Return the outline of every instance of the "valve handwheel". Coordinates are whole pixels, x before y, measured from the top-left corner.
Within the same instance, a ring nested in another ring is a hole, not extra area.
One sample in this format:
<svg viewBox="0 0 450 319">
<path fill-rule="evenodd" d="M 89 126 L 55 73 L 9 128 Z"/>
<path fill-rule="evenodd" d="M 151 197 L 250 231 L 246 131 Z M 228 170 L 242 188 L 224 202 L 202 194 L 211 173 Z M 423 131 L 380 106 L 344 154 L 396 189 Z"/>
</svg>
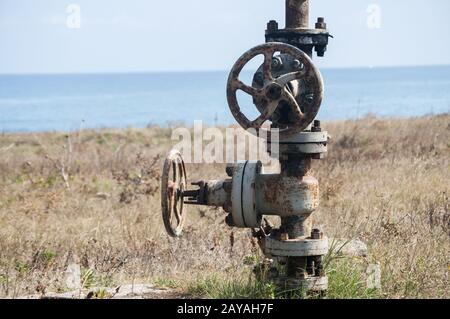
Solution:
<svg viewBox="0 0 450 319">
<path fill-rule="evenodd" d="M 253 128 L 257 130 L 266 130 L 262 127 L 265 122 L 269 121 L 282 102 L 288 105 L 294 117 L 293 124 L 287 125 L 279 125 L 280 135 L 286 137 L 301 132 L 307 128 L 317 115 L 323 98 L 323 81 L 320 72 L 314 65 L 311 59 L 307 54 L 295 47 L 287 44 L 274 42 L 264 44 L 253 48 L 242 55 L 235 64 L 232 69 L 229 76 L 227 86 L 227 98 L 230 109 L 234 117 L 241 126 L 245 129 Z M 257 88 L 243 83 L 238 77 L 246 64 L 258 55 L 264 55 L 263 72 L 263 88 Z M 289 55 L 300 62 L 296 71 L 290 72 L 274 78 L 272 69 L 273 58 L 276 52 Z M 253 100 L 264 106 L 263 111 L 259 117 L 254 120 L 250 120 L 241 110 L 237 97 L 237 91 L 240 90 L 252 96 Z M 296 80 L 304 82 L 305 91 L 300 98 L 295 97 L 287 84 Z"/>
<path fill-rule="evenodd" d="M 175 237 L 181 236 L 185 219 L 185 211 L 183 193 L 186 189 L 186 172 L 185 165 L 180 152 L 176 150 L 172 150 L 169 154 L 165 161 L 161 181 L 161 198 L 162 216 L 166 230 L 170 236 Z"/>
</svg>

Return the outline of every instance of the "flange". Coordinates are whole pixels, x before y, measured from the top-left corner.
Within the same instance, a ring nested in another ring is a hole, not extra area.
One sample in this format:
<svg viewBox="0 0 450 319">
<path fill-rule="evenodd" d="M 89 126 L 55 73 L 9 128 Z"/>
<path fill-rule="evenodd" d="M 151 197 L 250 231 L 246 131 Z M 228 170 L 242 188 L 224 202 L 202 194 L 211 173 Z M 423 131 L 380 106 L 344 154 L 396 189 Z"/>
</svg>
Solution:
<svg viewBox="0 0 450 319">
<path fill-rule="evenodd" d="M 269 236 L 265 240 L 265 252 L 270 255 L 274 256 L 287 257 L 298 257 L 321 256 L 328 254 L 328 240 L 325 236 L 323 239 L 306 239 L 284 240 L 280 240 Z"/>
<path fill-rule="evenodd" d="M 261 226 L 262 216 L 257 213 L 256 204 L 256 196 L 255 192 L 256 178 L 260 172 L 263 164 L 259 161 L 246 161 L 237 165 L 233 176 L 231 200 L 232 204 L 232 215 L 235 226 L 241 228 L 258 228 Z"/>
</svg>

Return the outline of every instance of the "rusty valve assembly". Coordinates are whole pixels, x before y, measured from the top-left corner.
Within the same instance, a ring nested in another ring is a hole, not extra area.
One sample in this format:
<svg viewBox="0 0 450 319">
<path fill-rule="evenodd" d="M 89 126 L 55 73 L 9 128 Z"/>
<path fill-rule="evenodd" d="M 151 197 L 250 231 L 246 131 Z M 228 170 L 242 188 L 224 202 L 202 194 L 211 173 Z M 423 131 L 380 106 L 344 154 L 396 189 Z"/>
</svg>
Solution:
<svg viewBox="0 0 450 319">
<path fill-rule="evenodd" d="M 328 252 L 328 240 L 319 229 L 313 229 L 312 214 L 319 206 L 319 183 L 311 174 L 312 159 L 322 159 L 327 151 L 328 133 L 321 130 L 320 121 L 315 120 L 323 99 L 323 81 L 320 73 L 312 61 L 313 49 L 319 57 L 324 55 L 330 37 L 323 18 L 319 18 L 315 29 L 309 29 L 309 0 L 286 0 L 286 28 L 280 30 L 276 21 L 269 21 L 266 33 L 266 43 L 250 50 L 241 56 L 231 70 L 227 85 L 227 98 L 230 109 L 237 122 L 245 129 L 254 128 L 258 133 L 266 129 L 263 123 L 270 122 L 269 132 L 274 129 L 279 130 L 280 173 L 266 174 L 260 161 L 248 161 L 227 166 L 228 179 L 195 183 L 196 190 L 187 189 L 186 170 L 180 152 L 172 150 L 164 165 L 161 193 L 163 220 L 168 233 L 174 237 L 180 236 L 186 216 L 185 204 L 205 205 L 223 208 L 228 214 L 226 221 L 230 227 L 251 228 L 269 262 L 271 279 L 279 286 L 289 290 L 301 289 L 322 294 L 326 293 L 328 282 L 323 267 L 323 258 Z M 254 75 L 252 85 L 244 84 L 238 76 L 248 62 L 258 55 L 264 56 L 264 62 Z M 242 111 L 237 98 L 238 90 L 250 95 L 260 114 L 256 119 L 249 119 Z M 281 220 L 280 228 L 276 228 L 263 216 L 278 216 Z M 268 138 L 268 145 L 273 142 Z"/>
</svg>

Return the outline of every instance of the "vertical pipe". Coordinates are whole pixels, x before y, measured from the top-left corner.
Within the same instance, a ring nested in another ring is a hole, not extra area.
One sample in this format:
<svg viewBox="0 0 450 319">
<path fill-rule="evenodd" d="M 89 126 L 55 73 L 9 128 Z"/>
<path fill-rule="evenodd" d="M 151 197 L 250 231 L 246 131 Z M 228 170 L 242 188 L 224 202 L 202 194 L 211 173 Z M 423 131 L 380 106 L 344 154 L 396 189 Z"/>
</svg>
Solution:
<svg viewBox="0 0 450 319">
<path fill-rule="evenodd" d="M 281 229 L 283 233 L 287 233 L 291 239 L 302 237 L 308 237 L 311 235 L 312 227 L 312 215 L 306 216 L 296 216 L 286 217 L 281 219 Z M 307 176 L 311 174 L 312 164 L 312 158 L 304 155 L 292 155 L 288 156 L 287 160 L 281 161 L 281 174 L 286 176 L 302 178 L 303 176 Z"/>
<path fill-rule="evenodd" d="M 296 239 L 302 237 L 310 237 L 312 229 L 312 216 L 311 215 L 307 216 L 295 216 L 285 217 L 281 218 L 281 225 L 280 229 L 282 233 L 288 234 L 290 239 Z"/>
<path fill-rule="evenodd" d="M 296 29 L 300 28 L 307 29 L 309 28 L 309 0 L 286 0 L 286 28 L 291 29 Z"/>
</svg>

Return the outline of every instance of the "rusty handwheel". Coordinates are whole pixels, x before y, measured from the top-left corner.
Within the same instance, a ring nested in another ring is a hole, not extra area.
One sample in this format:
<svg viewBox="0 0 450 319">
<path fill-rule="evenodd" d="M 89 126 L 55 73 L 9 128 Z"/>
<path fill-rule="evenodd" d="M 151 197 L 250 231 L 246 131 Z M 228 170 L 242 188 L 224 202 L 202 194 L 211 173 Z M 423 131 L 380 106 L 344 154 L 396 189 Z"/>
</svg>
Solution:
<svg viewBox="0 0 450 319">
<path fill-rule="evenodd" d="M 187 183 L 185 164 L 179 151 L 173 149 L 169 154 L 165 161 L 163 171 L 161 182 L 161 199 L 162 215 L 165 227 L 168 234 L 173 237 L 178 237 L 182 234 L 185 218 L 185 210 L 183 197 L 183 193 L 186 189 Z"/>
<path fill-rule="evenodd" d="M 266 130 L 261 126 L 269 120 L 272 120 L 272 116 L 278 108 L 281 102 L 288 105 L 295 119 L 293 124 L 287 125 L 277 125 L 278 123 L 273 123 L 279 127 L 280 137 L 287 137 L 300 132 L 307 128 L 317 115 L 323 98 L 323 81 L 320 72 L 314 65 L 311 59 L 307 54 L 295 47 L 287 44 L 274 42 L 265 44 L 255 47 L 248 51 L 240 57 L 233 67 L 228 78 L 227 89 L 227 98 L 230 109 L 234 117 L 241 126 L 245 129 L 253 128 L 257 130 Z M 262 88 L 257 88 L 243 83 L 238 77 L 246 64 L 258 55 L 264 55 Z M 251 95 L 258 105 L 264 106 L 260 116 L 254 120 L 248 119 L 246 115 L 242 113 L 237 97 L 237 91 L 240 90 Z M 276 52 L 289 55 L 298 62 L 297 70 L 275 77 L 272 71 L 273 65 L 273 59 Z M 296 97 L 289 88 L 288 84 L 293 81 L 301 81 L 304 83 L 305 91 L 300 97 Z"/>
</svg>

